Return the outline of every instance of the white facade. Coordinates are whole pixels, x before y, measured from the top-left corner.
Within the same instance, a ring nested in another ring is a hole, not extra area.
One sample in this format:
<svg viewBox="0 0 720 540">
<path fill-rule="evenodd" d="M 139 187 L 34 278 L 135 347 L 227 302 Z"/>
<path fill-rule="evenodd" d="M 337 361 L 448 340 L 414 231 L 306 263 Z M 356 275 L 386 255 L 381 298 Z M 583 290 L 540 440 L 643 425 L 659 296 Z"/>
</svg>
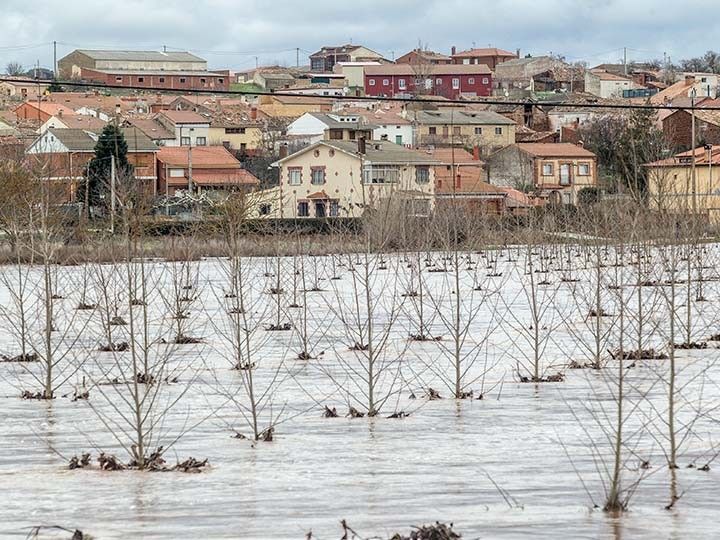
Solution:
<svg viewBox="0 0 720 540">
<path fill-rule="evenodd" d="M 36 139 L 26 151 L 27 154 L 61 153 L 66 153 L 71 151 L 62 143 L 49 131 L 45 131 L 38 139 Z"/>
<path fill-rule="evenodd" d="M 379 120 L 376 119 L 372 122 L 379 127 L 373 130 L 373 140 L 387 140 L 396 144 L 408 147 L 412 147 L 413 143 L 414 134 L 412 125 L 408 123 L 389 123 L 380 125 L 378 124 Z"/>
</svg>

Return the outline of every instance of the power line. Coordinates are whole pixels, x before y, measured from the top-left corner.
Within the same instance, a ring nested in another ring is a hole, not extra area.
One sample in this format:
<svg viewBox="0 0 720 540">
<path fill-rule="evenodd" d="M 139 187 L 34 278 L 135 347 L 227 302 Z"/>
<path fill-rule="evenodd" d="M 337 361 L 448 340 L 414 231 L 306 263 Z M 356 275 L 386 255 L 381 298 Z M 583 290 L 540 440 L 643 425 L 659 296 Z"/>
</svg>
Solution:
<svg viewBox="0 0 720 540">
<path fill-rule="evenodd" d="M 330 95 L 313 95 L 309 96 L 290 92 L 277 92 L 238 90 L 196 89 L 198 88 L 178 89 L 173 89 L 162 87 L 145 87 L 105 84 L 88 82 L 33 79 L 20 79 L 4 77 L 0 77 L 0 82 L 22 82 L 30 84 L 45 85 L 55 84 L 61 86 L 104 89 L 111 90 L 135 90 L 155 93 L 241 96 L 246 95 L 252 96 L 299 97 L 309 97 L 334 101 L 364 101 L 410 103 L 431 103 L 445 105 L 461 105 L 466 106 L 476 104 L 574 108 L 595 109 L 640 110 L 689 110 L 704 111 L 720 110 L 720 105 L 714 106 L 651 104 L 652 103 L 639 104 L 570 103 L 556 101 L 480 99 L 473 101 L 435 97 L 420 98 L 416 97 L 397 97 Z"/>
</svg>

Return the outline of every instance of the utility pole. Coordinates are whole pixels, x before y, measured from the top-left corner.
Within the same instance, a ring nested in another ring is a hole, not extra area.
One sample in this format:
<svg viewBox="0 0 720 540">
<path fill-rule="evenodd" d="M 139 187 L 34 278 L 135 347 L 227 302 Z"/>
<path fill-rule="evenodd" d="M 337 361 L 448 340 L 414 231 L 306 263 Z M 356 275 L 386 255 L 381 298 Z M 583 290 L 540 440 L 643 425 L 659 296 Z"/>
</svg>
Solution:
<svg viewBox="0 0 720 540">
<path fill-rule="evenodd" d="M 163 52 L 166 53 L 167 51 L 167 46 L 165 45 L 163 45 Z"/>
<path fill-rule="evenodd" d="M 111 234 L 114 235 L 115 231 L 114 220 L 116 207 L 115 202 L 116 168 L 115 156 L 113 153 L 111 156 L 111 163 L 110 196 L 111 200 L 110 219 L 110 226 Z"/>
<path fill-rule="evenodd" d="M 53 70 L 54 78 L 56 79 L 58 78 L 57 59 L 57 41 L 53 41 Z"/>
<path fill-rule="evenodd" d="M 623 57 L 624 71 L 624 75 L 627 76 L 628 75 L 627 62 L 627 47 L 624 47 L 623 50 Z"/>
<path fill-rule="evenodd" d="M 695 107 L 696 89 L 692 88 L 690 96 L 691 96 L 691 146 L 692 152 L 691 175 L 691 180 L 692 184 L 691 189 L 693 214 L 697 213 L 696 182 L 696 151 L 695 112 Z"/>
<path fill-rule="evenodd" d="M 255 58 L 255 64 L 257 70 L 259 66 L 259 61 L 258 56 L 253 57 Z"/>
<path fill-rule="evenodd" d="M 299 68 L 300 66 L 300 59 L 299 61 L 300 54 L 300 50 L 298 46 L 296 49 L 296 67 Z"/>
</svg>

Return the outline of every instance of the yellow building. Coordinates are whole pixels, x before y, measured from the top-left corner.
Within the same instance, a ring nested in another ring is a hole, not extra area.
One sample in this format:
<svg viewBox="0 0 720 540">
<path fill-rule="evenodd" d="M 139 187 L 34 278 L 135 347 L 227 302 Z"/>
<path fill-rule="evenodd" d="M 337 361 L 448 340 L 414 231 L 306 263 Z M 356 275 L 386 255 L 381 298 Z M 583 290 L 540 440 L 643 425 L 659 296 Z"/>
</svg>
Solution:
<svg viewBox="0 0 720 540">
<path fill-rule="evenodd" d="M 720 221 L 720 147 L 709 148 L 699 147 L 692 151 L 683 152 L 670 158 L 644 165 L 648 170 L 648 196 L 651 207 L 657 210 L 675 213 L 699 212 L 706 215 L 713 221 Z M 693 175 L 693 159 L 695 166 Z"/>
<path fill-rule="evenodd" d="M 253 154 L 262 144 L 263 133 L 260 124 L 243 124 L 218 120 L 213 120 L 208 131 L 208 135 L 209 145 L 222 145 L 229 149 L 235 150 L 244 153 Z"/>
<path fill-rule="evenodd" d="M 273 165 L 280 168 L 280 186 L 275 198 L 275 207 L 266 208 L 266 215 L 284 218 L 359 217 L 368 209 L 388 200 L 402 201 L 409 214 L 420 216 L 430 215 L 433 205 L 435 184 L 433 167 L 439 163 L 426 153 L 411 150 L 387 141 L 360 141 L 323 140 L 278 161 Z"/>
<path fill-rule="evenodd" d="M 299 117 L 308 112 L 331 112 L 333 104 L 331 99 L 323 98 L 310 95 L 285 96 L 263 95 L 259 97 L 258 109 L 264 114 L 273 118 L 294 118 Z"/>
<path fill-rule="evenodd" d="M 513 120 L 492 111 L 475 111 L 449 110 L 444 109 L 435 111 L 417 111 L 408 113 L 408 119 L 413 120 L 417 128 L 416 144 L 423 146 L 441 146 L 454 145 L 468 148 L 479 146 L 483 155 L 488 155 L 495 150 L 515 143 L 515 133 L 516 125 Z"/>
</svg>

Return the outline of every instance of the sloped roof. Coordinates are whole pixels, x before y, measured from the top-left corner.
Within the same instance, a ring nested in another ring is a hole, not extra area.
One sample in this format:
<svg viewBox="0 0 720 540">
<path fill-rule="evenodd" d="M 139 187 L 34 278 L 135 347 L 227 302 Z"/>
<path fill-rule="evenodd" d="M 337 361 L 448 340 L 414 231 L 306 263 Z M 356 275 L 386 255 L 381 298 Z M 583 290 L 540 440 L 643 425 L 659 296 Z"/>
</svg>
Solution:
<svg viewBox="0 0 720 540">
<path fill-rule="evenodd" d="M 239 161 L 223 146 L 208 146 L 192 147 L 191 152 L 189 147 L 186 146 L 182 147 L 161 147 L 158 152 L 157 157 L 158 161 L 169 166 L 187 166 L 190 152 L 192 153 L 192 163 L 194 168 L 234 168 L 241 169 L 242 167 Z"/>
<path fill-rule="evenodd" d="M 62 122 L 67 128 L 74 128 L 93 131 L 101 131 L 107 123 L 100 118 L 88 115 L 72 114 L 63 115 L 55 117 Z"/>
<path fill-rule="evenodd" d="M 484 57 L 500 57 L 509 56 L 516 57 L 517 55 L 513 52 L 493 47 L 491 48 L 476 48 L 464 51 L 458 52 L 452 55 L 453 58 L 461 58 Z"/>
<path fill-rule="evenodd" d="M 588 150 L 580 146 L 570 143 L 516 143 L 516 147 L 525 152 L 531 155 L 539 157 L 567 157 L 590 158 L 596 158 L 595 154 Z"/>
<path fill-rule="evenodd" d="M 351 115 L 341 114 L 333 115 L 329 113 L 320 113 L 310 112 L 309 114 L 324 123 L 328 129 L 342 129 L 371 130 L 377 128 L 378 126 L 363 122 L 363 117 L 360 115 Z M 359 121 L 343 121 L 337 120 L 332 116 L 346 116 L 359 117 Z"/>
<path fill-rule="evenodd" d="M 377 164 L 394 164 L 398 165 L 407 164 L 436 165 L 440 163 L 425 152 L 412 150 L 388 141 L 368 141 L 363 158 L 367 162 Z M 320 146 L 328 146 L 350 155 L 359 157 L 357 141 L 324 140 L 316 143 L 275 162 L 274 167 Z"/>
<path fill-rule="evenodd" d="M 134 118 L 129 120 L 130 124 L 142 132 L 152 140 L 166 140 L 175 139 L 175 135 L 156 120 L 152 118 Z"/>
<path fill-rule="evenodd" d="M 86 131 L 81 129 L 71 129 L 51 128 L 47 131 L 70 151 L 77 152 L 85 151 L 84 152 L 94 151 L 95 146 L 97 141 Z"/>
<path fill-rule="evenodd" d="M 415 111 L 415 118 L 419 123 L 429 125 L 515 125 L 514 121 L 500 114 L 490 111 L 484 111 L 480 110 L 470 112 L 455 110 L 421 111 Z"/>
<path fill-rule="evenodd" d="M 210 124 L 210 119 L 206 118 L 194 111 L 174 110 L 163 110 L 159 114 L 165 116 L 175 124 Z"/>
<path fill-rule="evenodd" d="M 691 167 L 693 160 L 693 155 L 696 166 L 710 165 L 720 165 L 720 147 L 714 146 L 711 152 L 707 151 L 703 145 L 694 149 L 679 153 L 671 157 L 646 164 L 643 166 L 650 167 Z"/>
<path fill-rule="evenodd" d="M 175 51 L 166 52 L 152 51 L 107 50 L 87 49 L 79 49 L 73 52 L 81 53 L 95 60 L 126 61 L 138 61 L 145 62 L 149 61 L 156 62 L 205 62 L 205 60 L 189 52 Z"/>
<path fill-rule="evenodd" d="M 43 101 L 38 102 L 30 100 L 19 105 L 15 110 L 24 105 L 28 105 L 43 112 L 52 116 L 60 114 L 65 114 L 70 115 L 75 114 L 73 110 L 63 105 L 55 103 L 51 103 Z"/>
</svg>

